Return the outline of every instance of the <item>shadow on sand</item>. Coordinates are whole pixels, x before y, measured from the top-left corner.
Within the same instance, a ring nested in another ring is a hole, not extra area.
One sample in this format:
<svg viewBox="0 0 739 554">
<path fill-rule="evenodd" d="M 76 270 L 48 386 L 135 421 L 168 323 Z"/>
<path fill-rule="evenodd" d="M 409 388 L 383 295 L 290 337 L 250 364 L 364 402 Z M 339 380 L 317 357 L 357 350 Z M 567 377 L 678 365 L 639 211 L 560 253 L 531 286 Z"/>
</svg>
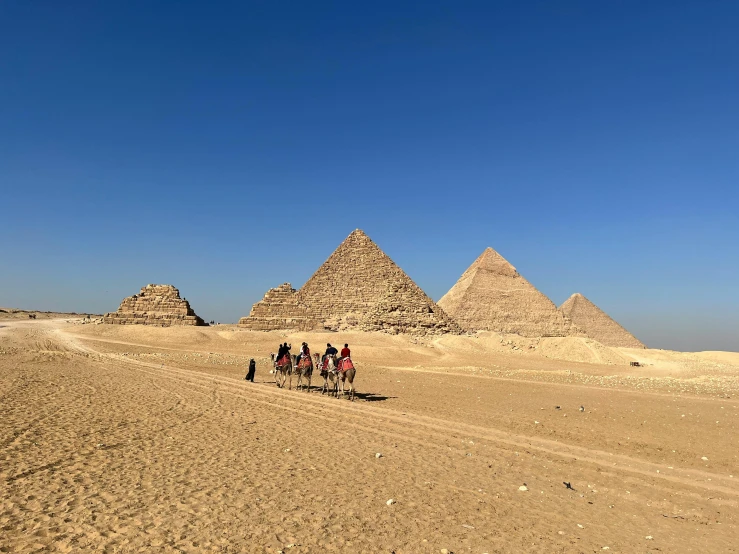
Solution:
<svg viewBox="0 0 739 554">
<path fill-rule="evenodd" d="M 359 392 L 355 392 L 355 399 L 361 400 L 369 402 L 382 401 L 397 398 L 393 396 L 386 396 L 373 393 Z M 309 391 L 312 395 L 316 393 L 320 394 L 323 386 L 317 386 L 312 384 Z M 268 380 L 260 381 L 258 383 L 275 386 L 274 381 Z M 294 382 L 292 390 L 297 391 Z M 344 395 L 348 398 L 348 393 Z M 298 392 L 306 392 L 302 390 Z M 324 396 L 329 394 L 328 392 Z"/>
<path fill-rule="evenodd" d="M 370 402 L 379 401 L 385 401 L 385 400 L 397 398 L 398 397 L 380 395 L 373 393 L 365 393 L 355 392 L 355 397 L 358 399 Z"/>
</svg>

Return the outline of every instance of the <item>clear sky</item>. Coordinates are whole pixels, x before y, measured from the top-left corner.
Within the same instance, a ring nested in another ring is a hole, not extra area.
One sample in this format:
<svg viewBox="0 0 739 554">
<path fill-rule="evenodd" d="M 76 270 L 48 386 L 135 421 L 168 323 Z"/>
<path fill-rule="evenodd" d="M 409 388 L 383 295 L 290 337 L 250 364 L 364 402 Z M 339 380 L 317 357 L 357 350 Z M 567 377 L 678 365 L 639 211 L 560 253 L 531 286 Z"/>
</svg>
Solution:
<svg viewBox="0 0 739 554">
<path fill-rule="evenodd" d="M 174 283 L 205 320 L 236 321 L 270 288 L 288 280 L 298 288 L 354 228 L 362 228 L 436 301 L 487 246 L 492 246 L 559 306 L 571 293 L 580 291 L 653 348 L 739 350 L 739 3 L 732 1 L 321 2 L 55 1 L 3 0 L 0 13 L 0 306 L 99 313 L 116 309 L 121 299 L 148 283 Z"/>
</svg>

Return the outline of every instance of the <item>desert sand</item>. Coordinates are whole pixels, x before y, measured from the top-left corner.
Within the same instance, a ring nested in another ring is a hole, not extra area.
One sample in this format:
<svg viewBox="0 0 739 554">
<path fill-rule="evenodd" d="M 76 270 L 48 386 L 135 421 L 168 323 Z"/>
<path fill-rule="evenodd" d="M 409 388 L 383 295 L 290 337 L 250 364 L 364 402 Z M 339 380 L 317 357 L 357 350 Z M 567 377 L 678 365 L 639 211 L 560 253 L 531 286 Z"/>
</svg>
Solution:
<svg viewBox="0 0 739 554">
<path fill-rule="evenodd" d="M 739 550 L 739 449 L 739 354 L 719 352 L 691 353 L 608 347 L 581 337 L 531 339 L 485 331 L 476 335 L 417 337 L 364 332 L 308 333 L 257 332 L 231 326 L 167 328 L 84 324 L 69 317 L 29 320 L 0 313 L 0 552 L 431 552 L 734 552 Z M 357 371 L 357 401 L 321 396 L 317 377 L 310 393 L 276 388 L 267 358 L 284 339 L 295 346 L 306 339 L 315 353 L 330 343 L 350 343 Z M 251 357 L 257 361 L 256 384 L 243 381 Z"/>
</svg>

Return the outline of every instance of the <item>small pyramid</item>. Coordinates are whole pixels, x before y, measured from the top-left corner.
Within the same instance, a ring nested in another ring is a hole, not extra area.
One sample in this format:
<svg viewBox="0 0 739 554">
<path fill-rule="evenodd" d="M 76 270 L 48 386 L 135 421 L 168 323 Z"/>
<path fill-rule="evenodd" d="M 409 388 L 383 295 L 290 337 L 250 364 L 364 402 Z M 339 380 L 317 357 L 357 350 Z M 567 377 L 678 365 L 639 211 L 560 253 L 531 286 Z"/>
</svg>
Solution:
<svg viewBox="0 0 739 554">
<path fill-rule="evenodd" d="M 568 318 L 558 311 L 554 303 L 521 276 L 513 265 L 493 249 L 488 247 L 463 274 L 454 286 L 439 300 L 438 305 L 456 320 L 462 328 L 470 331 L 485 330 L 516 334 L 528 337 L 557 336 L 567 336 L 580 333 Z"/>
<path fill-rule="evenodd" d="M 357 229 L 350 234 L 299 290 L 281 294 L 279 300 L 267 310 L 255 305 L 250 316 L 240 320 L 240 326 L 255 329 L 283 325 L 282 329 L 322 329 L 353 328 L 361 330 L 419 334 L 459 333 L 459 327 L 361 230 Z M 272 289 L 262 302 L 268 304 L 277 296 Z"/>
<path fill-rule="evenodd" d="M 188 325 L 205 325 L 204 321 L 196 315 L 187 300 L 180 298 L 179 290 L 171 285 L 160 285 L 150 284 L 141 288 L 139 293 L 123 299 L 117 311 L 104 314 L 103 323 L 116 324 L 139 324 L 159 326 Z"/>
<path fill-rule="evenodd" d="M 646 348 L 646 346 L 594 304 L 580 293 L 575 293 L 560 306 L 559 310 L 568 317 L 589 337 L 607 346 L 617 347 Z"/>
</svg>

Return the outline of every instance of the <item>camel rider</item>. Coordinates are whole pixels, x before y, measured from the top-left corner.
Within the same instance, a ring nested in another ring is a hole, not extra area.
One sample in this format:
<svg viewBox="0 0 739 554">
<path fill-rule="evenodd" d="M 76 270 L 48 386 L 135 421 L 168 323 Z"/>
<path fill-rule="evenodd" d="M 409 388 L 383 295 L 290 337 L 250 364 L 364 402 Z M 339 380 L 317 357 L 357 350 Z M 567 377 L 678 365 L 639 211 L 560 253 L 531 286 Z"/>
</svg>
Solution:
<svg viewBox="0 0 739 554">
<path fill-rule="evenodd" d="M 284 344 L 280 346 L 278 352 L 276 361 L 279 362 L 284 356 L 289 355 L 289 353 L 291 346 L 290 346 L 285 342 Z"/>
<path fill-rule="evenodd" d="M 307 343 L 304 342 L 303 345 L 302 354 L 302 358 L 307 360 L 310 361 L 310 350 Z"/>
<path fill-rule="evenodd" d="M 348 345 L 349 344 L 345 344 L 343 349 L 342 349 L 340 354 L 341 358 L 349 358 L 351 353 L 349 348 Z"/>
<path fill-rule="evenodd" d="M 329 343 L 327 343 L 327 347 L 323 358 L 324 360 L 329 356 L 334 356 L 338 355 L 338 350 Z"/>
</svg>

